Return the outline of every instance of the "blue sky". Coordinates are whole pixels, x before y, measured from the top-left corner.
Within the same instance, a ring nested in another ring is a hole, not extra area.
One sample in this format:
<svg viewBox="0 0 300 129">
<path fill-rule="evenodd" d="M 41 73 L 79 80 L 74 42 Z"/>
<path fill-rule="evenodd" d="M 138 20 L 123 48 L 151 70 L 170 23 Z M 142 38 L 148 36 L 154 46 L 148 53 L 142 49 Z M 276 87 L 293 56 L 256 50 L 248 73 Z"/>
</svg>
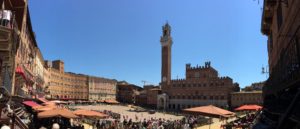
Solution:
<svg viewBox="0 0 300 129">
<path fill-rule="evenodd" d="M 261 67 L 267 64 L 267 38 L 260 33 L 261 7 L 261 2 L 259 6 L 257 1 L 249 0 L 184 0 L 186 1 L 178 0 L 53 0 L 49 1 L 35 0 L 30 0 L 29 4 L 33 28 L 36 34 L 38 44 L 43 54 L 44 58 L 49 60 L 62 59 L 65 63 L 65 70 L 75 72 L 127 81 L 138 85 L 142 85 L 142 80 L 145 80 L 152 84 L 158 84 L 160 81 L 161 65 L 161 48 L 159 40 L 162 33 L 161 27 L 168 21 L 172 28 L 173 45 L 172 48 L 172 78 L 185 78 L 185 63 L 191 63 L 193 67 L 198 64 L 203 66 L 205 61 L 211 61 L 213 67 L 218 70 L 220 76 L 229 76 L 242 87 L 258 81 L 262 81 L 266 79 L 266 75 L 261 75 Z"/>
</svg>

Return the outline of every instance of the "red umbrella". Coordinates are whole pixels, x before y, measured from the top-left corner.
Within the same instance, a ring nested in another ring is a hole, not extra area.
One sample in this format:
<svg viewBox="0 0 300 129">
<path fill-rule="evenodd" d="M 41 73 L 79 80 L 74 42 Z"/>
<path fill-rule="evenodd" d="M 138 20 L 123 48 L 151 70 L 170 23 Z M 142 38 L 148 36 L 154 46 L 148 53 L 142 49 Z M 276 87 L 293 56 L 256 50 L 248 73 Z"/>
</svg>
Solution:
<svg viewBox="0 0 300 129">
<path fill-rule="evenodd" d="M 262 107 L 258 105 L 244 105 L 242 106 L 241 106 L 235 109 L 237 111 L 250 110 L 256 110 L 254 111 L 262 109 Z"/>
</svg>

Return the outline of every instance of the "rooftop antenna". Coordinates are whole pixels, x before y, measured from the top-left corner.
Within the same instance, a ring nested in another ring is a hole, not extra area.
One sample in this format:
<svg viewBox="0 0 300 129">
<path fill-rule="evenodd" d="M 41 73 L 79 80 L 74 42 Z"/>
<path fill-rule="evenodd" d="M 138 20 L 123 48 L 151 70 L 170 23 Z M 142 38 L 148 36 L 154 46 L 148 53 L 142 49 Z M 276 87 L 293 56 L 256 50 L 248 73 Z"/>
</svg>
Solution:
<svg viewBox="0 0 300 129">
<path fill-rule="evenodd" d="M 145 86 L 147 81 L 143 80 L 141 81 L 143 84 L 143 86 Z"/>
</svg>

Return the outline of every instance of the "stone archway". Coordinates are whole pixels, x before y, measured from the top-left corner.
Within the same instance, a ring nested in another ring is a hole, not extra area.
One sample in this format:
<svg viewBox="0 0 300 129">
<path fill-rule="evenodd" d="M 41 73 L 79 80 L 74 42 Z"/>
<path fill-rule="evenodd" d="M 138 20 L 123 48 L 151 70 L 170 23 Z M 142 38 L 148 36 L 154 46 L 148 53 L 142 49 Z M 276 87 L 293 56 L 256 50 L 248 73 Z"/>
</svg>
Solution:
<svg viewBox="0 0 300 129">
<path fill-rule="evenodd" d="M 163 93 L 163 94 L 158 95 L 157 102 L 157 109 L 160 110 L 166 110 L 167 108 L 167 104 L 168 100 L 167 102 L 168 97 L 167 94 Z"/>
<path fill-rule="evenodd" d="M 159 101 L 160 105 L 158 109 L 160 110 L 164 110 L 165 100 L 164 98 L 160 98 Z"/>
</svg>

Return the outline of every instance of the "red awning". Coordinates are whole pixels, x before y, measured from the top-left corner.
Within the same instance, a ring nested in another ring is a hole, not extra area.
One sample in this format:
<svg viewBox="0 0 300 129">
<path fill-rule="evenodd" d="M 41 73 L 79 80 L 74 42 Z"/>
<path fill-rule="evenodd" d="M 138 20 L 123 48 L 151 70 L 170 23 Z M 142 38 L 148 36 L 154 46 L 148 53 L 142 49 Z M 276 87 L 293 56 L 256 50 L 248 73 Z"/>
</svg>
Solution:
<svg viewBox="0 0 300 129">
<path fill-rule="evenodd" d="M 24 71 L 22 67 L 18 66 L 15 71 L 18 75 L 19 73 L 26 81 L 26 77 Z"/>
<path fill-rule="evenodd" d="M 34 77 L 32 73 L 28 70 L 25 68 L 21 66 L 19 66 L 15 69 L 15 73 L 19 74 L 26 80 L 27 84 L 32 84 L 36 81 L 34 81 Z"/>
<path fill-rule="evenodd" d="M 24 101 L 23 104 L 24 104 L 31 107 L 40 106 L 42 106 L 33 101 Z"/>
</svg>

